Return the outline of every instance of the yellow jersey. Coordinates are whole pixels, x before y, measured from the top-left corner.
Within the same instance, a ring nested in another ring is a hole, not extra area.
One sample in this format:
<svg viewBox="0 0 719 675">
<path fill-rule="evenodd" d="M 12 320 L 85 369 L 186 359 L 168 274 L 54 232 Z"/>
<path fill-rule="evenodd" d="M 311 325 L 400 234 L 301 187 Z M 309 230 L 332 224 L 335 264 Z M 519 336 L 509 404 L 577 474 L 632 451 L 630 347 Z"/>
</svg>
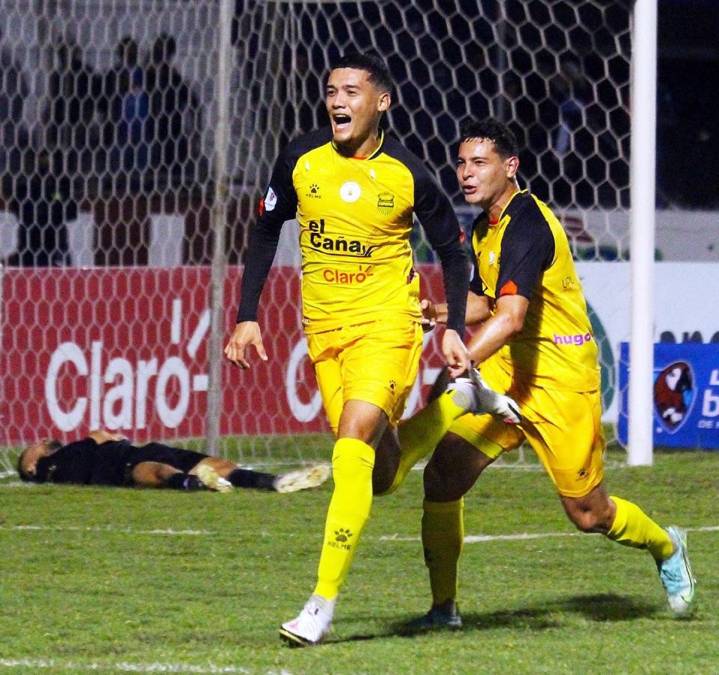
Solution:
<svg viewBox="0 0 719 675">
<path fill-rule="evenodd" d="M 493 356 L 502 369 L 524 385 L 579 391 L 592 391 L 600 388 L 600 377 L 597 346 L 593 335 L 581 284 L 577 275 L 566 234 L 561 224 L 546 204 L 526 191 L 516 193 L 505 207 L 496 223 L 490 223 L 484 214 L 475 223 L 472 238 L 472 246 L 475 258 L 475 271 L 469 287 L 475 293 L 488 296 L 492 305 L 503 295 L 522 295 L 530 301 L 522 330 Z"/>
<path fill-rule="evenodd" d="M 462 331 L 468 279 L 467 258 L 462 246 L 462 232 L 450 203 L 420 161 L 392 137 L 381 134 L 379 146 L 371 156 L 363 159 L 343 156 L 332 143 L 331 132 L 329 127 L 306 135 L 292 142 L 278 158 L 251 242 L 244 278 L 238 321 L 254 319 L 260 289 L 268 270 L 265 250 L 275 250 L 281 224 L 295 216 L 298 220 L 301 257 L 303 322 L 306 334 L 369 321 L 404 317 L 415 322 L 421 319 L 419 303 L 419 277 L 414 268 L 410 238 L 414 214 L 420 220 L 431 244 L 438 253 L 445 269 L 445 286 L 452 311 L 453 328 Z"/>
</svg>

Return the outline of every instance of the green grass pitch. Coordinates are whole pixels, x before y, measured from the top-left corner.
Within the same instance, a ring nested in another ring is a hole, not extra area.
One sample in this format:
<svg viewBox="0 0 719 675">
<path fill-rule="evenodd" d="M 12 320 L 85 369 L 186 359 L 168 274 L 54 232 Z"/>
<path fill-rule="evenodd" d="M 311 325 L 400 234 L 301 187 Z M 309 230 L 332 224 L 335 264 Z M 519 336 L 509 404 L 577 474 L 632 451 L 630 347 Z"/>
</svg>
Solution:
<svg viewBox="0 0 719 675">
<path fill-rule="evenodd" d="M 719 671 L 719 453 L 657 453 L 653 468 L 611 467 L 606 474 L 610 492 L 634 500 L 661 523 L 689 527 L 689 549 L 698 584 L 698 607 L 694 618 L 678 622 L 669 617 L 653 563 L 646 552 L 621 547 L 598 536 L 577 535 L 564 516 L 547 478 L 540 470 L 490 469 L 466 499 L 466 535 L 539 535 L 529 539 L 492 539 L 464 545 L 460 605 L 465 622 L 462 632 L 403 637 L 398 626 L 429 608 L 428 586 L 418 538 L 421 512 L 421 473 L 413 471 L 398 494 L 377 500 L 336 614 L 335 631 L 330 642 L 314 649 L 292 650 L 279 643 L 277 627 L 296 613 L 312 589 L 330 486 L 311 492 L 283 495 L 238 490 L 232 494 L 39 486 L 0 485 L 0 670 L 28 672 L 458 673 L 707 673 Z"/>
</svg>

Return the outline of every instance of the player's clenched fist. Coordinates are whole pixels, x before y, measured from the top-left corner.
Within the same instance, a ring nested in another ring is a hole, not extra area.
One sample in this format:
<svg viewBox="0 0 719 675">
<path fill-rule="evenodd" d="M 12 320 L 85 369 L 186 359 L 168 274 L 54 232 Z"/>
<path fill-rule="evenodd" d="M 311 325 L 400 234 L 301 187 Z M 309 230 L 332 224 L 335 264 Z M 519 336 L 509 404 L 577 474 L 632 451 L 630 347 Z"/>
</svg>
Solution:
<svg viewBox="0 0 719 675">
<path fill-rule="evenodd" d="M 263 343 L 258 322 L 250 321 L 245 321 L 237 324 L 224 350 L 226 358 L 234 364 L 243 369 L 248 369 L 250 366 L 245 353 L 246 349 L 249 345 L 253 345 L 258 355 L 263 361 L 267 361 L 268 359 Z"/>
<path fill-rule="evenodd" d="M 469 353 L 461 338 L 457 332 L 452 329 L 446 329 L 442 338 L 441 348 L 451 375 L 454 378 L 458 377 L 470 367 Z"/>
</svg>

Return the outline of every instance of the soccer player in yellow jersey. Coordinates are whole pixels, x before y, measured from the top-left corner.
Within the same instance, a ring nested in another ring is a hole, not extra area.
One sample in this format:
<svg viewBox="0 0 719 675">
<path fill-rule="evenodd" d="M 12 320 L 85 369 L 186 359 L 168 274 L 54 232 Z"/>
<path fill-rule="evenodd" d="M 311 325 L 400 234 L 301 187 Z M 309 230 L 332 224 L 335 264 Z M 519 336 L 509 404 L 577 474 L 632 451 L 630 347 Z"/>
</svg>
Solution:
<svg viewBox="0 0 719 675">
<path fill-rule="evenodd" d="M 362 530 L 369 515 L 373 494 L 394 491 L 415 461 L 432 451 L 452 421 L 470 409 L 491 411 L 512 420 L 507 399 L 480 387 L 460 385 L 393 433 L 416 376 L 422 343 L 419 279 L 414 269 L 409 237 L 416 213 L 442 264 L 448 309 L 441 349 L 453 376 L 461 375 L 469 365 L 466 348 L 462 340 L 470 264 L 463 246 L 460 228 L 450 204 L 419 160 L 378 127 L 391 102 L 391 83 L 387 69 L 377 57 L 354 54 L 335 62 L 327 80 L 326 103 L 331 125 L 294 140 L 277 159 L 258 221 L 252 233 L 243 279 L 237 325 L 225 349 L 226 357 L 242 368 L 250 367 L 246 350 L 252 345 L 262 360 L 267 360 L 257 319 L 259 297 L 274 256 L 282 223 L 297 217 L 302 264 L 303 325 L 327 416 L 337 439 L 332 454 L 334 490 L 328 511 L 315 591 L 297 618 L 282 625 L 280 636 L 291 644 L 308 645 L 319 643 L 329 632 L 338 591 L 348 572 Z"/>
<path fill-rule="evenodd" d="M 511 427 L 487 415 L 467 414 L 454 422 L 429 461 L 424 473 L 425 495 L 422 536 L 433 599 L 431 611 L 410 624 L 413 628 L 460 627 L 462 622 L 456 607 L 458 562 L 463 542 L 463 497 L 480 475 L 499 455 L 527 441 L 535 451 L 554 484 L 566 514 L 580 531 L 600 533 L 619 543 L 648 550 L 656 562 L 671 610 L 678 616 L 689 613 L 695 586 L 687 555 L 685 532 L 674 527 L 663 529 L 633 503 L 607 493 L 603 481 L 603 440 L 601 424 L 600 377 L 597 348 L 565 232 L 548 206 L 526 190 L 520 190 L 516 178 L 519 165 L 517 143 L 510 129 L 493 119 L 463 124 L 456 166 L 457 179 L 468 203 L 483 208 L 475 223 L 472 240 L 475 268 L 467 304 L 466 323 L 481 325 L 468 345 L 472 361 L 480 366 L 482 377 L 493 390 L 507 393 L 521 406 L 522 425 Z M 440 322 L 446 319 L 446 306 L 422 301 L 426 318 Z"/>
</svg>

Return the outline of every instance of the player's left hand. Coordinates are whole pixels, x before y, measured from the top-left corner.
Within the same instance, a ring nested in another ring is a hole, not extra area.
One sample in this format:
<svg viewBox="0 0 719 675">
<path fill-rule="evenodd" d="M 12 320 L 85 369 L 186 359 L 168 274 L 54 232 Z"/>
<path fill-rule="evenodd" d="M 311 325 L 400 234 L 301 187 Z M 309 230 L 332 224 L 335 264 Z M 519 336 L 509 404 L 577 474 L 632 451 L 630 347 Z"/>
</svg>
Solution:
<svg viewBox="0 0 719 675">
<path fill-rule="evenodd" d="M 443 335 L 441 346 L 451 377 L 455 378 L 460 376 L 470 368 L 470 359 L 468 350 L 458 333 L 452 329 L 446 329 Z"/>
<path fill-rule="evenodd" d="M 421 327 L 425 333 L 433 330 L 436 324 L 436 320 L 437 316 L 434 304 L 428 299 L 421 299 L 420 306 L 422 312 Z"/>
</svg>

